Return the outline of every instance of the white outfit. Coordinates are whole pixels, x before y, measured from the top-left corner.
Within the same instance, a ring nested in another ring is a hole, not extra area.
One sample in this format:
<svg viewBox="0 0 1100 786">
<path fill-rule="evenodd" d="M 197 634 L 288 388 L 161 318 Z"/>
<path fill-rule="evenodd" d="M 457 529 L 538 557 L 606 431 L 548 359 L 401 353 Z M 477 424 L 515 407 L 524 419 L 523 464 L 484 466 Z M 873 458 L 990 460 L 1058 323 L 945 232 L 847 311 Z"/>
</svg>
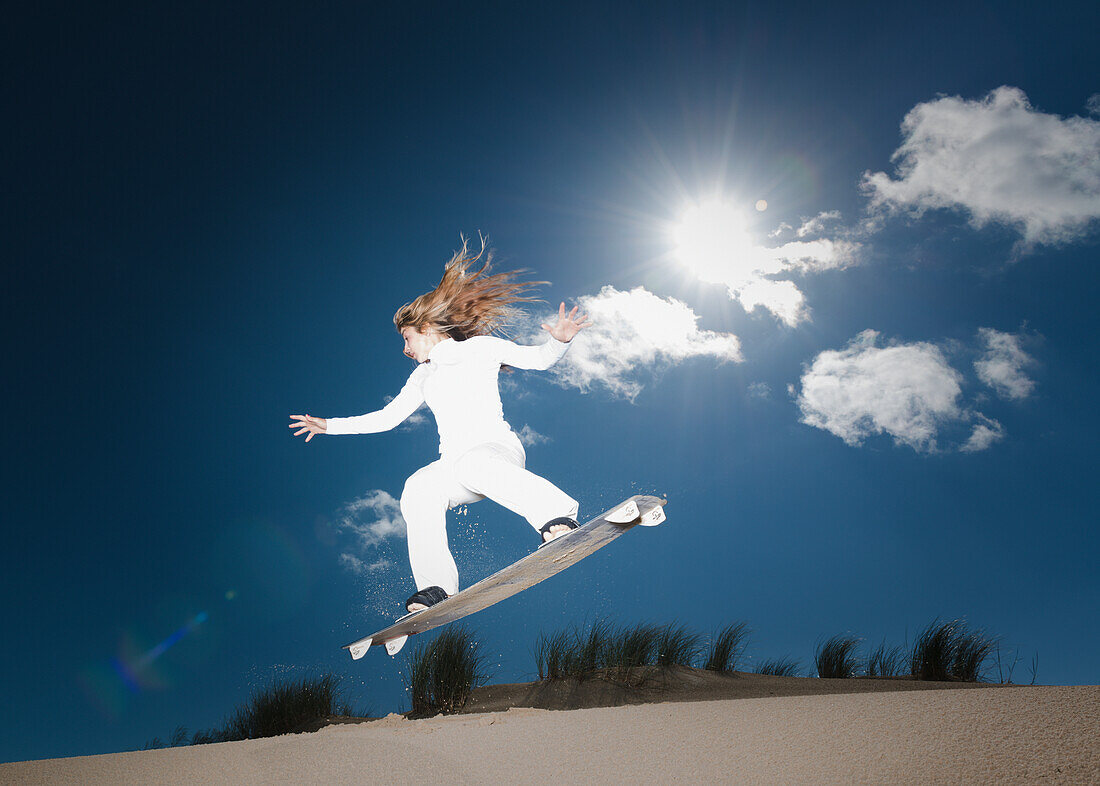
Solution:
<svg viewBox="0 0 1100 786">
<path fill-rule="evenodd" d="M 525 449 L 504 419 L 497 378 L 502 365 L 525 369 L 546 370 L 563 356 L 569 345 L 551 337 L 541 346 L 523 346 L 493 336 L 480 336 L 461 341 L 446 339 L 431 349 L 426 362 L 417 366 L 398 395 L 381 410 L 354 417 L 327 419 L 326 434 L 375 433 L 392 429 L 426 402 L 435 417 L 440 437 L 440 459 L 415 472 L 406 482 L 400 502 L 407 529 L 410 561 L 417 590 L 438 585 L 451 596 L 458 591 L 458 571 L 447 544 L 446 511 L 451 507 L 489 498 L 527 519 L 536 530 L 555 517 L 577 518 L 578 503 L 551 483 L 525 469 Z"/>
</svg>

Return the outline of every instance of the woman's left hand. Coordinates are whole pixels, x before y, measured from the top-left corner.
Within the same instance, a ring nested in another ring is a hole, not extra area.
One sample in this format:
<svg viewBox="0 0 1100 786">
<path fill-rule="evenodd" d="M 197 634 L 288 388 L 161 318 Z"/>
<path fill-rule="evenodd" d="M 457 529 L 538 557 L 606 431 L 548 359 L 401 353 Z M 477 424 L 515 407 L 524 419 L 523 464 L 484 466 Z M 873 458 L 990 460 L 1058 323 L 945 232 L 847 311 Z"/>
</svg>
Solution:
<svg viewBox="0 0 1100 786">
<path fill-rule="evenodd" d="M 579 318 L 575 318 L 579 307 L 575 307 L 566 315 L 564 301 L 559 308 L 557 324 L 552 326 L 546 322 L 540 326 L 546 330 L 556 339 L 563 342 L 570 342 L 584 327 L 590 327 L 592 323 L 587 321 L 587 315 L 583 314 Z"/>
</svg>

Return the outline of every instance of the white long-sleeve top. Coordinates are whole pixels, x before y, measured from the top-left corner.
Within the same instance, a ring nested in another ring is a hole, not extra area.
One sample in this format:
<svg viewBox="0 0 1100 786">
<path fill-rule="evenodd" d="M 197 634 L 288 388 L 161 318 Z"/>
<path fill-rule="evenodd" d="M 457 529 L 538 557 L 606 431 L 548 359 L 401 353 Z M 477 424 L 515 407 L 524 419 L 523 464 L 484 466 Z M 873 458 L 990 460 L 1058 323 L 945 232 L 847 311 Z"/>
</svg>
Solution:
<svg viewBox="0 0 1100 786">
<path fill-rule="evenodd" d="M 523 346 L 494 336 L 479 336 L 460 341 L 448 338 L 433 347 L 426 362 L 418 365 L 396 397 L 380 410 L 357 416 L 327 419 L 326 434 L 333 435 L 382 432 L 396 427 L 426 402 L 435 417 L 440 438 L 440 455 L 455 455 L 482 443 L 514 438 L 514 434 L 504 418 L 498 383 L 499 371 L 502 365 L 531 370 L 547 370 L 564 355 L 569 345 L 552 337 L 542 345 Z"/>
</svg>

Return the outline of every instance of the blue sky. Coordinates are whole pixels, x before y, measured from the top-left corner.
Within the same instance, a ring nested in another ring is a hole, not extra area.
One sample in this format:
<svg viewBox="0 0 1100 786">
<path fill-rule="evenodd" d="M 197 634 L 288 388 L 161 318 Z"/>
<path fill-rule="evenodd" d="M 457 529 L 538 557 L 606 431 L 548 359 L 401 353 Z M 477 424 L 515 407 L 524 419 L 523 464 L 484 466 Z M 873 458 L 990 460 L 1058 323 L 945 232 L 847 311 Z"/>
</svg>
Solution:
<svg viewBox="0 0 1100 786">
<path fill-rule="evenodd" d="M 345 677 L 349 699 L 363 712 L 405 711 L 400 662 L 376 651 L 353 663 L 339 647 L 392 619 L 412 589 L 403 540 L 389 500 L 437 448 L 431 416 L 384 435 L 293 440 L 287 414 L 353 415 L 379 408 L 412 371 L 391 321 L 394 309 L 434 285 L 460 234 L 489 234 L 501 268 L 532 269 L 550 302 L 581 303 L 598 322 L 550 373 L 514 373 L 503 387 L 506 416 L 528 438 L 528 466 L 575 496 L 589 517 L 631 493 L 668 494 L 668 523 L 629 535 L 562 575 L 470 619 L 500 682 L 530 679 L 536 635 L 607 616 L 620 623 L 678 621 L 703 634 L 737 619 L 752 626 L 751 659 L 791 655 L 808 670 L 817 639 L 842 632 L 899 645 L 932 620 L 960 617 L 1003 638 L 1004 655 L 1038 656 L 1041 683 L 1095 684 L 1100 676 L 1094 494 L 1097 219 L 1100 215 L 1100 58 L 1091 39 L 1100 19 L 1091 4 L 931 4 L 918 11 L 870 4 L 560 4 L 538 11 L 508 3 L 425 4 L 76 9 L 65 4 L 24 9 L 6 26 L 4 103 L 9 135 L 3 198 L 6 440 L 3 593 L 5 704 L 0 761 L 130 750 L 177 727 L 210 728 L 270 679 L 330 670 Z M 451 518 L 451 541 L 466 585 L 534 548 L 529 526 L 488 501 Z M 719 214 L 724 244 L 718 253 L 675 231 L 692 206 Z"/>
</svg>

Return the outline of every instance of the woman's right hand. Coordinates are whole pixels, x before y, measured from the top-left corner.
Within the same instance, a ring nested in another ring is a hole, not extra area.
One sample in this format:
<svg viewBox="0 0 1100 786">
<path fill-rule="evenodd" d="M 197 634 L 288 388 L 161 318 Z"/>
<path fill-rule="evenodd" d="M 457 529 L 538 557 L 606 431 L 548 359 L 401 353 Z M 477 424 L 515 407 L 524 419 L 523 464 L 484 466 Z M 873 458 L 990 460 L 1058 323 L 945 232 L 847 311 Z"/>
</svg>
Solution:
<svg viewBox="0 0 1100 786">
<path fill-rule="evenodd" d="M 289 428 L 297 428 L 293 436 L 297 436 L 308 432 L 305 441 L 308 442 L 317 434 L 324 434 L 327 430 L 327 423 L 326 419 L 307 415 L 294 415 L 290 416 L 293 421 L 298 421 L 290 423 Z"/>
</svg>

